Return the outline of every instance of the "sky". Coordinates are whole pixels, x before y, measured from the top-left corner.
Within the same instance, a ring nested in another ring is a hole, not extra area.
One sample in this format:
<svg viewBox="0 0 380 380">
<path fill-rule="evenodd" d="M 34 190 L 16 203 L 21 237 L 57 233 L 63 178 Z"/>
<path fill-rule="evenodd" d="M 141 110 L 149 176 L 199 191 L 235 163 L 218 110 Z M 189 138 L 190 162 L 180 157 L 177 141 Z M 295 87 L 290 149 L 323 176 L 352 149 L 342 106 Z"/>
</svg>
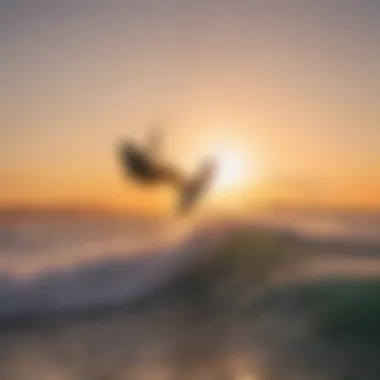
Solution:
<svg viewBox="0 0 380 380">
<path fill-rule="evenodd" d="M 162 149 L 164 157 L 190 173 L 210 150 L 222 146 L 220 155 L 232 153 L 244 161 L 245 173 L 236 186 L 224 190 L 223 196 L 254 203 L 280 201 L 339 207 L 380 208 L 380 22 L 380 3 L 376 1 L 326 0 L 313 1 L 173 0 L 106 1 L 94 0 L 22 0 L 10 1 L 0 0 L 0 204 L 102 204 L 148 210 L 159 207 L 165 208 L 169 198 L 156 191 L 143 190 L 121 176 L 115 153 L 115 143 L 122 137 L 136 139 L 143 142 L 152 125 L 161 125 L 165 133 Z"/>
</svg>

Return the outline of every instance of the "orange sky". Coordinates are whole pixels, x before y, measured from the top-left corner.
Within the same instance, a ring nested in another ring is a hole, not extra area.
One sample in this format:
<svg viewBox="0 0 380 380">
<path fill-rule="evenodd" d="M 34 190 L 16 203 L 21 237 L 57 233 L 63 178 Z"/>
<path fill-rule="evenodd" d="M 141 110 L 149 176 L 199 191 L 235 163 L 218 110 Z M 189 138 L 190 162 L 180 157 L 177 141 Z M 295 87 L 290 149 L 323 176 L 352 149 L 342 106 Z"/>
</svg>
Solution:
<svg viewBox="0 0 380 380">
<path fill-rule="evenodd" d="M 131 136 L 142 141 L 151 124 L 160 123 L 166 133 L 163 155 L 191 173 L 212 145 L 221 144 L 226 152 L 232 150 L 245 161 L 246 180 L 215 193 L 215 198 L 236 199 L 250 203 L 281 200 L 291 202 L 334 206 L 380 208 L 380 74 L 379 69 L 380 5 L 367 2 L 353 4 L 333 1 L 300 2 L 228 1 L 157 1 L 95 2 L 91 8 L 80 2 L 58 1 L 48 6 L 32 6 L 27 1 L 13 4 L 0 1 L 0 45 L 3 57 L 0 75 L 0 145 L 0 204 L 98 204 L 147 210 L 167 207 L 172 197 L 153 191 L 142 191 L 122 178 L 115 156 L 115 142 L 122 136 Z"/>
</svg>

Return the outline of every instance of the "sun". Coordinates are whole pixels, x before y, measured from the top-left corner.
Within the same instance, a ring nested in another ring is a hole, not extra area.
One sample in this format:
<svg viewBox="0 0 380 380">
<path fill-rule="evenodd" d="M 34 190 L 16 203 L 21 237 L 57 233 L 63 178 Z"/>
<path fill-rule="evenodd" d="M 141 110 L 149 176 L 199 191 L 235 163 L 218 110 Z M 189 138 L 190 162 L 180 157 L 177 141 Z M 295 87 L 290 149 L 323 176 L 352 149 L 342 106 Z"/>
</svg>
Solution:
<svg viewBox="0 0 380 380">
<path fill-rule="evenodd" d="M 225 149 L 216 153 L 217 164 L 218 168 L 214 186 L 216 190 L 230 190 L 230 189 L 242 186 L 247 181 L 249 176 L 249 172 L 247 166 L 247 161 L 242 155 L 235 151 L 229 149 Z"/>
<path fill-rule="evenodd" d="M 229 140 L 224 139 L 210 142 L 211 139 L 206 140 L 203 146 L 197 148 L 197 156 L 205 156 L 216 161 L 216 170 L 212 186 L 214 199 L 220 198 L 224 200 L 228 199 L 247 190 L 258 181 L 260 172 L 258 163 L 255 157 L 252 156 L 252 149 L 248 149 L 243 143 L 239 144 L 235 137 Z"/>
</svg>

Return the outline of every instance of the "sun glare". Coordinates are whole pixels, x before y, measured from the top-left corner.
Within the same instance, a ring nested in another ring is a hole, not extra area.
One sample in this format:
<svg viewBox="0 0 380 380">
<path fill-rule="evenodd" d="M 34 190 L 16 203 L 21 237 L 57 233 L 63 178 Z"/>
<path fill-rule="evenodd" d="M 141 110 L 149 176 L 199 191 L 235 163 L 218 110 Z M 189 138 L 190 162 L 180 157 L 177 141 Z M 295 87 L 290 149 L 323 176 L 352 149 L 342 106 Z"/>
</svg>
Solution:
<svg viewBox="0 0 380 380">
<path fill-rule="evenodd" d="M 213 198 L 216 199 L 222 197 L 225 201 L 227 195 L 230 200 L 230 194 L 232 196 L 241 190 L 245 190 L 258 181 L 258 168 L 256 160 L 251 154 L 252 150 L 244 148 L 244 144 L 239 144 L 236 140 L 232 141 L 226 139 L 210 142 L 211 138 L 205 140 L 205 145 L 197 149 L 197 156 L 213 157 L 216 161 L 216 173 L 213 185 Z"/>
<path fill-rule="evenodd" d="M 225 150 L 220 152 L 216 155 L 218 163 L 218 172 L 215 183 L 215 188 L 219 190 L 225 190 L 234 188 L 243 185 L 248 179 L 249 175 L 248 171 L 244 157 L 236 152 L 229 150 Z"/>
</svg>

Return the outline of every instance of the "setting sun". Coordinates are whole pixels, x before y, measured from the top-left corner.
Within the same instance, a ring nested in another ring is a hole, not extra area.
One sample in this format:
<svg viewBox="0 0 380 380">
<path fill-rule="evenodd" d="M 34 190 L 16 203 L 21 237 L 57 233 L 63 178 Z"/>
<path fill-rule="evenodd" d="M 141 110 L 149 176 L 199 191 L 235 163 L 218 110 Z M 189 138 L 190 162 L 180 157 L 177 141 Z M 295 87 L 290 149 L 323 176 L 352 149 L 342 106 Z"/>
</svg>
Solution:
<svg viewBox="0 0 380 380">
<path fill-rule="evenodd" d="M 218 166 L 218 172 L 215 184 L 215 188 L 219 190 L 224 190 L 229 189 L 243 185 L 249 176 L 250 177 L 248 169 L 246 163 L 246 159 L 242 155 L 237 152 L 230 150 L 226 150 L 217 154 Z"/>
</svg>

